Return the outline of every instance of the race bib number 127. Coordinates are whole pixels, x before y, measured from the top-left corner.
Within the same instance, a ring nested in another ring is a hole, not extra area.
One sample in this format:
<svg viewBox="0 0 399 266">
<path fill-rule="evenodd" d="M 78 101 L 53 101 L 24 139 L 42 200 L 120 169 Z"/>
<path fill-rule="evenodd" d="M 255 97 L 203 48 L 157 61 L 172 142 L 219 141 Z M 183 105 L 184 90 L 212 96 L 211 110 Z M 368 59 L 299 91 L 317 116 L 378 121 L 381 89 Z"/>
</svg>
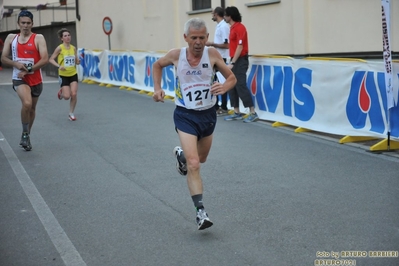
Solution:
<svg viewBox="0 0 399 266">
<path fill-rule="evenodd" d="M 206 106 L 210 105 L 212 100 L 212 96 L 210 92 L 211 85 L 207 84 L 189 83 L 183 88 L 182 89 L 182 94 L 186 108 L 191 109 L 199 109 Z"/>
</svg>

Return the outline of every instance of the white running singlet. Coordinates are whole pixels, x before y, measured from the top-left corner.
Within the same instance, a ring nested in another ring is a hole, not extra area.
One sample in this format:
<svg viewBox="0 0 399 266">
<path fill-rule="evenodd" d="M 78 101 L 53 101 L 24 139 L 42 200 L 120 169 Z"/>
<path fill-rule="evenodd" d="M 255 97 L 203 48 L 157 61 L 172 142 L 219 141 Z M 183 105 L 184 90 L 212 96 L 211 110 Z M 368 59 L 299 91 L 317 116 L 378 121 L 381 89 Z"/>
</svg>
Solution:
<svg viewBox="0 0 399 266">
<path fill-rule="evenodd" d="M 210 90 L 213 83 L 215 73 L 209 59 L 208 47 L 204 47 L 202 58 L 197 66 L 193 67 L 188 63 L 186 56 L 186 48 L 181 48 L 176 74 L 175 99 L 175 104 L 188 109 L 201 110 L 205 110 L 211 108 L 215 105 L 217 98 L 210 94 Z"/>
</svg>

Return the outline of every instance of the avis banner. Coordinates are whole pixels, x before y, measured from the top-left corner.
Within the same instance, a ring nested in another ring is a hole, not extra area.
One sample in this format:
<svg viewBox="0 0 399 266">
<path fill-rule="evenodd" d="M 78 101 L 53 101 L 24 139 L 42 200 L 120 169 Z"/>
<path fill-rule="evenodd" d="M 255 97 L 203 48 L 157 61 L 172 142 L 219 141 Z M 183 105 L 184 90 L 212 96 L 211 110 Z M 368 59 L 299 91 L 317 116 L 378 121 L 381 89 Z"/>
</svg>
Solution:
<svg viewBox="0 0 399 266">
<path fill-rule="evenodd" d="M 274 122 L 275 121 L 316 131 L 346 136 L 372 136 L 386 139 L 389 122 L 391 128 L 390 132 L 393 139 L 399 139 L 399 116 L 398 97 L 399 63 L 392 62 L 392 88 L 393 106 L 388 117 L 387 112 L 390 101 L 387 95 L 385 73 L 385 63 L 381 61 L 365 61 L 315 60 L 287 58 L 276 58 L 251 56 L 249 68 L 247 74 L 247 85 L 252 95 L 256 111 L 261 119 Z M 152 92 L 153 85 L 152 64 L 165 53 L 125 51 L 94 51 L 80 48 L 79 53 L 81 61 L 79 68 L 79 80 L 88 79 L 97 82 Z M 163 69 L 162 76 L 162 87 L 167 95 L 174 96 L 175 78 L 175 71 L 173 65 Z"/>
</svg>

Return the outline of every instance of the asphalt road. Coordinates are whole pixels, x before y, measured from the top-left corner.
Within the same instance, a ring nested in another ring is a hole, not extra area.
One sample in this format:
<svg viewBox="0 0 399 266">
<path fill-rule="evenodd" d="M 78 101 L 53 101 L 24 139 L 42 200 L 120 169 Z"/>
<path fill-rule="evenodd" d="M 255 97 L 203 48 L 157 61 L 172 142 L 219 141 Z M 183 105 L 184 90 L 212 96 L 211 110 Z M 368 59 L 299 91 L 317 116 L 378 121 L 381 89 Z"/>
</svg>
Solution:
<svg viewBox="0 0 399 266">
<path fill-rule="evenodd" d="M 174 103 L 168 99 L 164 104 L 153 102 L 151 97 L 136 92 L 79 83 L 78 103 L 75 113 L 77 121 L 68 121 L 68 102 L 57 100 L 58 84 L 49 79 L 39 100 L 36 119 L 31 135 L 33 149 L 30 153 L 18 147 L 21 132 L 20 115 L 20 101 L 10 85 L 0 85 L 0 266 L 80 265 L 99 266 L 150 265 L 204 265 L 227 266 L 256 265 L 299 266 L 314 265 L 319 262 L 328 263 L 336 251 L 342 260 L 362 266 L 399 266 L 399 158 L 388 154 L 374 154 L 361 147 L 339 144 L 334 139 L 322 138 L 309 134 L 298 134 L 289 129 L 272 127 L 269 123 L 259 122 L 247 124 L 237 121 L 227 122 L 219 118 L 208 161 L 201 168 L 204 184 L 204 204 L 215 226 L 203 231 L 196 230 L 195 211 L 184 178 L 177 173 L 172 149 L 179 144 L 172 118 Z M 379 255 L 394 255 L 394 259 L 370 257 L 368 251 L 396 251 Z M 363 251 L 367 253 L 340 253 L 343 251 Z"/>
</svg>

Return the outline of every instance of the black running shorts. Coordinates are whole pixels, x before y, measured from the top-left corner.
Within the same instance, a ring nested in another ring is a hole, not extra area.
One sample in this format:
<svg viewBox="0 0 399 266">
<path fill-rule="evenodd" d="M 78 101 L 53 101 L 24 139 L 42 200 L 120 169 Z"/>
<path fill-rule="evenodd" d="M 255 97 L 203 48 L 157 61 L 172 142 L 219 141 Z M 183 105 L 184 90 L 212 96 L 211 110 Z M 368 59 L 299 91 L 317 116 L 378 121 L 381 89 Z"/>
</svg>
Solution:
<svg viewBox="0 0 399 266">
<path fill-rule="evenodd" d="M 210 108 L 206 110 L 199 111 L 195 110 L 187 109 L 183 107 L 177 106 L 174 112 L 174 118 L 175 128 L 183 132 L 193 135 L 197 136 L 199 140 L 204 137 L 212 135 L 214 131 L 216 124 L 217 119 L 216 112 L 215 108 Z"/>
<path fill-rule="evenodd" d="M 68 77 L 59 75 L 61 76 L 59 76 L 60 82 L 60 87 L 67 86 L 71 86 L 69 85 L 73 82 L 78 82 L 78 76 L 76 73 L 75 75 Z"/>
</svg>

